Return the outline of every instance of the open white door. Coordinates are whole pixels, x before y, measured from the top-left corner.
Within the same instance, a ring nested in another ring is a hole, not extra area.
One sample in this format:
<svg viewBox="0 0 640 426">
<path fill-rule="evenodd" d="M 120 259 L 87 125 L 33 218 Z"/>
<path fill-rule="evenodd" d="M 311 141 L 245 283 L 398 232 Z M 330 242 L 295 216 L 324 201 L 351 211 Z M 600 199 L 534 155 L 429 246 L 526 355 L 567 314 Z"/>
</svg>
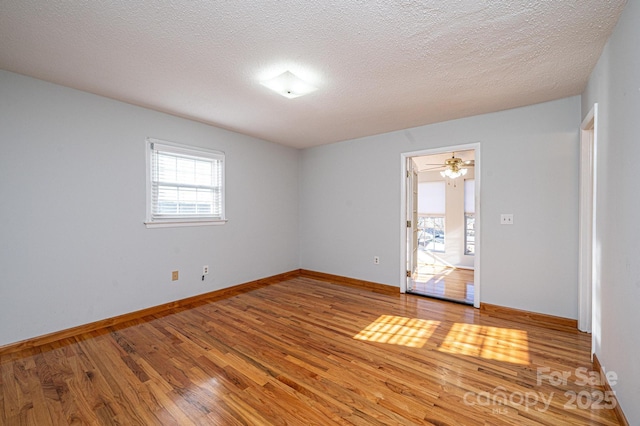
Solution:
<svg viewBox="0 0 640 426">
<path fill-rule="evenodd" d="M 418 263 L 418 176 L 414 166 L 413 158 L 407 158 L 407 180 L 406 184 L 407 192 L 407 206 L 406 210 L 407 214 L 407 240 L 410 244 L 407 244 L 407 264 L 406 291 L 411 291 L 413 288 L 413 279 Z"/>
<path fill-rule="evenodd" d="M 579 258 L 579 297 L 578 330 L 585 332 L 592 332 L 593 301 L 593 282 L 595 274 L 595 264 L 593 260 L 593 251 L 595 235 L 594 229 L 595 221 L 595 155 L 597 120 L 597 103 L 585 118 L 581 126 L 580 159 L 580 227 Z"/>
</svg>

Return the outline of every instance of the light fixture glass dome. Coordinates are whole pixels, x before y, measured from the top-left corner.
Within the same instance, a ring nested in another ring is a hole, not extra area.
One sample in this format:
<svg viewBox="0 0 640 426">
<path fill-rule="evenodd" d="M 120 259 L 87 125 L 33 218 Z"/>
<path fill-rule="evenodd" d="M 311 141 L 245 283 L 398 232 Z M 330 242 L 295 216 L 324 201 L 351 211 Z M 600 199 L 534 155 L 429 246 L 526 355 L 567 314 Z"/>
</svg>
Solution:
<svg viewBox="0 0 640 426">
<path fill-rule="evenodd" d="M 454 168 L 448 168 L 445 170 L 440 172 L 441 176 L 443 177 L 447 177 L 453 179 L 463 176 L 467 174 L 467 169 L 465 168 L 454 170 Z"/>
<path fill-rule="evenodd" d="M 283 96 L 291 99 L 302 96 L 317 90 L 317 88 L 301 79 L 291 72 L 287 70 L 281 74 L 271 79 L 261 81 L 260 83 Z"/>
</svg>

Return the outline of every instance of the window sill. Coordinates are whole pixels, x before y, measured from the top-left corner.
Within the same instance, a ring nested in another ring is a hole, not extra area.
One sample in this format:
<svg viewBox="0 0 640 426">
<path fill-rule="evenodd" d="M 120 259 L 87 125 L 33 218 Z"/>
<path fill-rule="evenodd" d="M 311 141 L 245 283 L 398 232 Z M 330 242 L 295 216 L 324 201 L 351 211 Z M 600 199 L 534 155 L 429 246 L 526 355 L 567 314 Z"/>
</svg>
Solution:
<svg viewBox="0 0 640 426">
<path fill-rule="evenodd" d="M 146 228 L 158 228 L 181 227 L 201 226 L 205 226 L 224 225 L 228 220 L 226 219 L 218 219 L 214 220 L 170 220 L 162 221 L 144 222 Z"/>
</svg>

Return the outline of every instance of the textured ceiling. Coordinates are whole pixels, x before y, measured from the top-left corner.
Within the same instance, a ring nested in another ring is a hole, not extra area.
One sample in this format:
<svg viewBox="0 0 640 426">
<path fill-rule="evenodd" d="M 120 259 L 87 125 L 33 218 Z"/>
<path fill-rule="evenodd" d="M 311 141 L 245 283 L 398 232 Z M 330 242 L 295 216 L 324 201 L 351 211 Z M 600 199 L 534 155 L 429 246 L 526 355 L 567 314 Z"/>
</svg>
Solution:
<svg viewBox="0 0 640 426">
<path fill-rule="evenodd" d="M 175 0 L 137 1 L 125 0 L 0 0 L 0 68 L 210 124 L 287 145 L 301 148 L 552 100 L 581 93 L 626 0 L 422 0 L 352 1 L 256 0 L 250 1 Z M 288 68 L 319 88 L 311 95 L 287 100 L 259 84 L 260 79 L 274 76 Z"/>
</svg>

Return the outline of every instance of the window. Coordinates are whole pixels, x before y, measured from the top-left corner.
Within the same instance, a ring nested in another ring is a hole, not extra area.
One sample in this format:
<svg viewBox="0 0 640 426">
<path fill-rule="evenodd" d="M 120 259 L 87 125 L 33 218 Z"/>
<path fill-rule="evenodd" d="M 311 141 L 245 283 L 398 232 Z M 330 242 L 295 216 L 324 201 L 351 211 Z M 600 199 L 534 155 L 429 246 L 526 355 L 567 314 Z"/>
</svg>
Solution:
<svg viewBox="0 0 640 426">
<path fill-rule="evenodd" d="M 470 213 L 465 213 L 465 255 L 475 255 L 475 217 L 473 213 L 469 214 Z"/>
<path fill-rule="evenodd" d="M 475 255 L 475 182 L 472 178 L 464 181 L 464 207 L 465 211 L 464 215 L 465 219 L 465 248 L 464 255 Z"/>
<path fill-rule="evenodd" d="M 420 215 L 418 219 L 418 246 L 427 251 L 445 253 L 445 243 L 444 239 L 445 235 L 445 220 L 444 216 L 424 215 Z"/>
<path fill-rule="evenodd" d="M 148 138 L 147 143 L 148 152 L 147 171 L 148 180 L 147 189 L 147 227 L 162 226 L 187 226 L 220 224 L 225 222 L 224 207 L 224 153 L 197 148 L 193 148 Z"/>
<path fill-rule="evenodd" d="M 446 186 L 444 181 L 437 181 L 433 182 L 419 182 L 418 187 L 418 236 L 419 248 L 433 252 L 445 253 L 445 198 Z"/>
</svg>

